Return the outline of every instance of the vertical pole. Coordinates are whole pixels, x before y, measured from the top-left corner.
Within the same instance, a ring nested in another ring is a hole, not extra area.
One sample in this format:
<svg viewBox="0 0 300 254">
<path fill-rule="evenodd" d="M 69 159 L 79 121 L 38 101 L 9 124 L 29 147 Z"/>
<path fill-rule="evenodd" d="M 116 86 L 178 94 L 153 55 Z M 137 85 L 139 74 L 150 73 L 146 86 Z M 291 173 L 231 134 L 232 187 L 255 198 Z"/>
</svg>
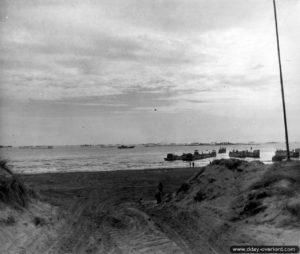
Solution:
<svg viewBox="0 0 300 254">
<path fill-rule="evenodd" d="M 287 160 L 290 160 L 290 158 L 289 143 L 288 136 L 287 121 L 285 103 L 284 91 L 283 82 L 282 71 L 281 62 L 280 51 L 279 40 L 278 27 L 277 20 L 276 5 L 275 0 L 273 0 L 274 11 L 275 21 L 276 32 L 277 44 L 278 57 L 279 65 L 280 76 L 281 90 L 282 99 L 283 109 L 284 120 L 285 132 L 286 145 L 287 153 Z"/>
</svg>

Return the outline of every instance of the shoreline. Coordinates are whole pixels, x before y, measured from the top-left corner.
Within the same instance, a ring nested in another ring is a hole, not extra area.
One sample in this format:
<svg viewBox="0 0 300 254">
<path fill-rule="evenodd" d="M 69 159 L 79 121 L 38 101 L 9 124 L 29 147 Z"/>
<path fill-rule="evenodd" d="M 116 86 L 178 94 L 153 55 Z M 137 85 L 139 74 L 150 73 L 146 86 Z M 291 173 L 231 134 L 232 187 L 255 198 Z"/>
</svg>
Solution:
<svg viewBox="0 0 300 254">
<path fill-rule="evenodd" d="M 87 174 L 110 173 L 129 172 L 135 173 L 142 172 L 152 172 L 152 173 L 156 171 L 174 171 L 191 170 L 191 171 L 199 169 L 208 165 L 209 165 L 209 163 L 207 164 L 199 167 L 199 166 L 193 168 L 189 167 L 167 167 L 151 168 L 131 169 L 126 169 L 106 170 L 107 171 L 102 170 L 84 171 L 54 171 L 31 173 L 20 173 L 14 172 L 15 175 L 20 176 L 28 176 L 43 175 L 62 174 L 77 174 L 75 173 L 82 174 Z"/>
<path fill-rule="evenodd" d="M 54 174 L 63 174 L 84 173 L 98 173 L 119 172 L 125 172 L 154 171 L 169 170 L 173 171 L 175 170 L 179 170 L 179 171 L 184 169 L 188 170 L 193 168 L 188 166 L 186 167 L 179 166 L 177 167 L 170 167 L 144 168 L 124 169 L 102 170 L 89 170 L 85 171 L 83 170 L 57 171 L 52 171 L 34 172 L 36 173 L 28 172 L 29 173 L 24 172 L 18 173 L 20 172 L 14 172 L 15 175 L 22 176 L 22 175 L 26 176 L 33 175 Z M 217 158 L 200 166 L 195 166 L 194 169 L 200 169 L 209 165 L 212 161 L 217 160 L 223 159 L 227 160 L 230 159 L 234 159 L 244 161 L 249 163 L 252 162 L 260 162 L 264 164 L 265 165 L 272 165 L 277 162 L 275 161 L 269 160 L 265 161 L 260 159 L 242 158 L 228 157 L 224 158 Z M 299 162 L 300 158 L 292 158 L 291 161 Z"/>
</svg>

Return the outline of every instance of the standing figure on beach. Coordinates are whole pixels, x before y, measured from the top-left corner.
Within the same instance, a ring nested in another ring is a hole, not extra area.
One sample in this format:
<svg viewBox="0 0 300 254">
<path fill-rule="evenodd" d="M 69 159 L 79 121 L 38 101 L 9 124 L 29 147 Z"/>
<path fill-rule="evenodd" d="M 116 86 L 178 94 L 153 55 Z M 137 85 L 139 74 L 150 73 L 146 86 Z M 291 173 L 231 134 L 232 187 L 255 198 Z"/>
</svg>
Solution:
<svg viewBox="0 0 300 254">
<path fill-rule="evenodd" d="M 162 182 L 159 182 L 158 187 L 157 185 L 158 191 L 159 192 L 156 192 L 155 196 L 157 203 L 158 204 L 162 202 L 162 198 L 164 193 L 163 192 L 163 186 Z"/>
<path fill-rule="evenodd" d="M 192 167 L 194 168 L 195 167 L 195 163 L 193 161 L 192 163 Z"/>
<path fill-rule="evenodd" d="M 163 186 L 162 182 L 159 182 L 158 187 L 159 192 L 163 192 Z"/>
</svg>

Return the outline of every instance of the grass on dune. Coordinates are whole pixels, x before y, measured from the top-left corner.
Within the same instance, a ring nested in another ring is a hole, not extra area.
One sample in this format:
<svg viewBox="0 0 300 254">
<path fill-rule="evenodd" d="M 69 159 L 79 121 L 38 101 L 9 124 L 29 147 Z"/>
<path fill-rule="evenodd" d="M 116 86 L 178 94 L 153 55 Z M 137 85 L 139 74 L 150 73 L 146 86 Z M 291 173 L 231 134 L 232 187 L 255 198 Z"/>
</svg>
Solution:
<svg viewBox="0 0 300 254">
<path fill-rule="evenodd" d="M 27 188 L 21 179 L 14 174 L 7 164 L 7 161 L 3 160 L 0 160 L 0 202 L 5 203 L 3 204 L 11 205 L 15 207 L 26 207 L 30 198 L 34 195 L 33 191 Z"/>
</svg>

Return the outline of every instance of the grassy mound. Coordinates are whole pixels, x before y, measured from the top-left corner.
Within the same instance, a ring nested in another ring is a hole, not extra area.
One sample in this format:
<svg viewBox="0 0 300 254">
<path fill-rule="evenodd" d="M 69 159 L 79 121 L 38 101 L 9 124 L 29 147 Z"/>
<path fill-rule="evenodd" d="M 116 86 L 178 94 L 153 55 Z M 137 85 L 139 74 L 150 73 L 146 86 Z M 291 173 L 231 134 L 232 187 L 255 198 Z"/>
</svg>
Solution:
<svg viewBox="0 0 300 254">
<path fill-rule="evenodd" d="M 1 159 L 0 164 L 0 202 L 17 207 L 26 207 L 29 200 L 34 194 L 32 190 L 29 190 L 24 184 L 11 170 L 7 165 L 7 162 Z"/>
<path fill-rule="evenodd" d="M 232 192 L 237 191 L 237 185 L 239 185 L 239 178 L 246 174 L 247 168 L 252 167 L 260 166 L 255 162 L 249 163 L 245 161 L 237 159 L 221 159 L 219 160 L 215 160 L 207 166 L 202 168 L 182 185 L 176 192 L 176 200 L 181 200 L 183 199 L 188 202 L 201 202 L 205 200 L 212 200 L 222 198 L 226 196 L 232 195 Z"/>
<path fill-rule="evenodd" d="M 212 161 L 211 165 L 213 166 L 214 165 L 224 166 L 228 168 L 229 169 L 233 170 L 238 168 L 243 165 L 247 164 L 247 162 L 242 160 L 231 158 L 229 159 L 221 159 Z"/>
<path fill-rule="evenodd" d="M 226 159 L 214 160 L 211 164 L 203 168 L 179 187 L 175 194 L 175 200 L 185 206 L 197 204 L 201 206 L 212 206 L 222 210 L 227 213 L 230 221 L 235 221 L 250 220 L 264 222 L 268 221 L 277 224 L 281 224 L 291 225 L 290 221 L 298 221 L 300 217 L 300 198 L 300 162 L 276 163 L 272 165 L 265 165 L 258 161 L 247 162 L 246 160 L 232 159 Z"/>
<path fill-rule="evenodd" d="M 172 214 L 169 217 L 191 227 L 191 236 L 198 235 L 204 240 L 204 244 L 208 242 L 213 246 L 217 253 L 228 253 L 231 245 L 248 243 L 266 245 L 275 244 L 279 242 L 293 245 L 299 243 L 300 235 L 300 161 L 282 162 L 266 165 L 258 161 L 249 162 L 233 158 L 227 159 L 215 160 L 208 165 L 202 168 L 192 176 L 173 193 L 172 200 L 161 208 L 167 210 Z M 186 214 L 187 219 L 180 216 L 182 212 Z"/>
<path fill-rule="evenodd" d="M 300 220 L 300 203 L 299 199 L 300 195 L 300 164 L 297 162 L 284 162 L 279 164 L 274 164 L 263 176 L 259 181 L 250 186 L 248 196 L 248 200 L 252 200 L 261 204 L 259 207 L 264 211 L 263 216 L 266 218 L 270 218 L 272 214 L 277 214 L 278 216 L 276 220 L 279 225 L 291 225 L 291 222 Z"/>
</svg>

